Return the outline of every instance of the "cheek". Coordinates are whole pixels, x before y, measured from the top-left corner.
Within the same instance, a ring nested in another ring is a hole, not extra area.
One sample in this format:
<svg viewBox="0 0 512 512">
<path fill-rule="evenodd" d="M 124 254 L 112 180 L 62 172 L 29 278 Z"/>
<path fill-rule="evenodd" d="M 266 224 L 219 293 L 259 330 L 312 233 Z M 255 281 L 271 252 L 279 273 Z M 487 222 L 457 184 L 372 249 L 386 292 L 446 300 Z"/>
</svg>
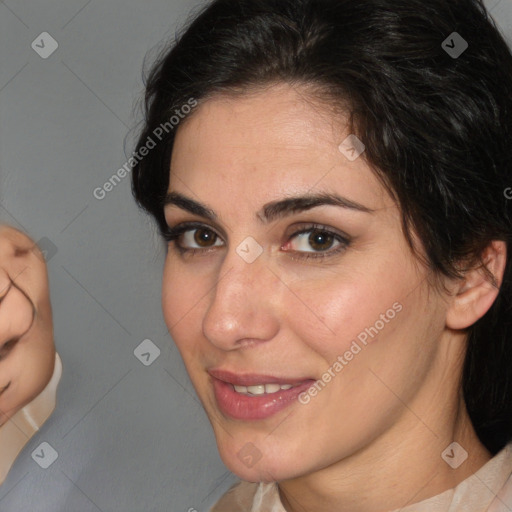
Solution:
<svg viewBox="0 0 512 512">
<path fill-rule="evenodd" d="M 323 367 L 319 365 L 317 378 L 330 382 L 327 392 L 322 391 L 316 399 L 319 410 L 321 405 L 332 411 L 333 402 L 339 418 L 346 418 L 348 414 L 358 418 L 367 418 L 369 425 L 389 421 L 391 412 L 397 413 L 401 406 L 397 396 L 407 401 L 418 391 L 431 367 L 435 354 L 436 341 L 443 327 L 442 314 L 436 307 L 435 297 L 429 296 L 428 285 L 414 271 L 407 272 L 404 264 L 403 273 L 383 274 L 380 280 L 361 276 L 355 280 L 346 279 L 317 286 L 304 286 L 300 292 L 306 303 L 316 305 L 315 311 L 322 321 L 307 321 L 305 316 L 295 327 L 297 334 L 303 333 L 302 340 L 316 353 L 322 357 Z M 356 435 L 361 424 L 357 423 L 344 426 Z"/>
<path fill-rule="evenodd" d="M 374 275 L 367 273 L 354 273 L 348 275 L 341 273 L 322 279 L 297 281 L 292 288 L 294 293 L 289 295 L 288 303 L 282 310 L 291 312 L 288 317 L 288 322 L 294 326 L 297 336 L 319 353 L 330 363 L 349 349 L 353 341 L 357 339 L 360 344 L 374 342 L 388 332 L 397 312 L 393 306 L 403 293 L 403 284 L 390 280 L 377 282 Z M 375 335 L 375 323 L 379 334 Z M 383 313 L 385 320 L 380 320 Z"/>
<path fill-rule="evenodd" d="M 186 298 L 183 296 L 187 294 L 187 289 L 184 285 L 184 280 L 181 275 L 171 257 L 168 255 L 165 262 L 162 283 L 162 309 L 166 324 L 170 331 L 178 321 L 178 318 L 182 317 L 186 309 Z"/>
<path fill-rule="evenodd" d="M 162 310 L 166 325 L 175 343 L 179 349 L 186 342 L 189 346 L 192 340 L 197 337 L 197 330 L 202 328 L 201 317 L 203 305 L 202 298 L 206 295 L 209 288 L 209 279 L 200 276 L 186 267 L 177 263 L 174 255 L 167 257 L 164 269 L 162 284 Z"/>
</svg>

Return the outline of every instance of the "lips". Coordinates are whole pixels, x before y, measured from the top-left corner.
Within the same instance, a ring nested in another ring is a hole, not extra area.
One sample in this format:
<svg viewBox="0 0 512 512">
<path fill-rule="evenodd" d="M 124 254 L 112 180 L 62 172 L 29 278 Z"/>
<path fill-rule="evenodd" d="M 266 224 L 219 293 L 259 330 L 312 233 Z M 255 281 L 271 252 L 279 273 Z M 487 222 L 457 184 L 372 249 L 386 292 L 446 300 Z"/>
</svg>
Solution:
<svg viewBox="0 0 512 512">
<path fill-rule="evenodd" d="M 220 410 L 228 417 L 239 420 L 261 420 L 269 417 L 292 405 L 296 400 L 299 394 L 308 389 L 315 380 L 311 378 L 292 378 L 258 374 L 236 374 L 225 370 L 214 369 L 207 371 L 210 375 L 217 404 Z"/>
<path fill-rule="evenodd" d="M 279 377 L 270 375 L 260 374 L 239 374 L 220 369 L 212 369 L 207 371 L 211 376 L 217 379 L 234 385 L 243 386 L 251 386 L 265 384 L 274 384 L 285 385 L 289 384 L 293 385 L 301 384 L 307 380 L 314 380 L 310 378 Z"/>
</svg>

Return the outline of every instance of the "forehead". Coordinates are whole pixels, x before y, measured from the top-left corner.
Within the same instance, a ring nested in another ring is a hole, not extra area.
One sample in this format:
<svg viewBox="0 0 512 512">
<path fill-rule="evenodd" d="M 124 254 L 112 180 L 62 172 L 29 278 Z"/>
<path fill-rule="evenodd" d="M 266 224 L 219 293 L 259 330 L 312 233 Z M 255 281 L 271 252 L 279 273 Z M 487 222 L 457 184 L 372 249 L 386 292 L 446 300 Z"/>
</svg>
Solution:
<svg viewBox="0 0 512 512">
<path fill-rule="evenodd" d="M 176 136 L 171 163 L 169 189 L 192 193 L 204 198 L 211 194 L 218 194 L 227 187 L 238 197 L 231 197 L 231 202 L 243 196 L 263 202 L 288 195 L 322 191 L 341 193 L 356 201 L 370 202 L 369 207 L 376 209 L 391 205 L 391 200 L 362 156 L 352 161 L 338 147 L 349 135 L 345 117 L 328 109 L 325 104 L 321 106 L 305 91 L 283 84 L 236 96 L 221 95 L 210 98 L 200 105 L 188 119 L 179 126 Z"/>
</svg>

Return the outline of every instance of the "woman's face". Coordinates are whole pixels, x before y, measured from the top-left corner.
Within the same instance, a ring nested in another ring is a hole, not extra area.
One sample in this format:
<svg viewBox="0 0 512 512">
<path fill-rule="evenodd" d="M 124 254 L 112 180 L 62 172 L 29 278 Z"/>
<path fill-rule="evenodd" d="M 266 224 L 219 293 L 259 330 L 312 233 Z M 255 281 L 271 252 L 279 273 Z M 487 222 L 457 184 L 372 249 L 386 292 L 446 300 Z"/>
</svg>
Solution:
<svg viewBox="0 0 512 512">
<path fill-rule="evenodd" d="M 200 105 L 178 130 L 171 164 L 169 192 L 176 194 L 165 207 L 166 221 L 171 228 L 195 222 L 168 247 L 163 280 L 163 307 L 166 323 L 212 424 L 223 461 L 239 477 L 253 481 L 284 480 L 324 468 L 372 444 L 399 439 L 404 426 L 425 429 L 417 417 L 432 409 L 432 395 L 445 392 L 450 378 L 442 361 L 446 351 L 438 341 L 445 328 L 446 302 L 426 284 L 426 271 L 409 250 L 401 228 L 400 212 L 363 159 L 340 144 L 350 135 L 340 121 L 305 95 L 284 84 L 245 96 L 212 98 Z M 415 417 L 403 404 L 414 404 Z M 332 205 L 321 199 L 329 195 Z"/>
</svg>

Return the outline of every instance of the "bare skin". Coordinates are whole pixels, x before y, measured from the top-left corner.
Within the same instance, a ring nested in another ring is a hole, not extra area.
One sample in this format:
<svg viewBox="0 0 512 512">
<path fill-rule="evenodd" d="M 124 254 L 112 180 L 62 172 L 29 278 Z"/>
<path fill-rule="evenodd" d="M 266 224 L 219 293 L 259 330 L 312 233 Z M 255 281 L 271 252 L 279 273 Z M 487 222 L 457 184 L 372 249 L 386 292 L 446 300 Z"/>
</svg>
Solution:
<svg viewBox="0 0 512 512">
<path fill-rule="evenodd" d="M 350 162 L 337 146 L 350 134 L 337 117 L 316 105 L 306 92 L 281 84 L 264 91 L 233 97 L 213 97 L 202 104 L 178 129 L 171 163 L 169 192 L 177 192 L 215 211 L 215 221 L 171 203 L 165 207 L 166 222 L 172 227 L 191 220 L 205 227 L 192 229 L 169 245 L 164 271 L 162 295 L 165 320 L 214 429 L 221 458 L 234 473 L 247 481 L 278 481 L 283 504 L 288 512 L 334 511 L 380 512 L 406 506 L 450 489 L 480 468 L 491 456 L 474 433 L 459 388 L 465 345 L 464 329 L 486 313 L 498 294 L 481 271 L 471 270 L 462 281 L 444 281 L 450 293 L 439 292 L 429 284 L 428 272 L 409 248 L 401 228 L 399 210 L 362 157 Z M 239 374 L 262 374 L 291 379 L 321 378 L 364 329 L 374 325 L 395 302 L 403 306 L 399 313 L 307 404 L 296 402 L 271 417 L 257 420 L 236 420 L 220 411 L 208 371 L 218 367 Z M 365 212 L 327 204 L 264 222 L 257 214 L 265 204 L 288 197 L 322 192 L 336 193 L 373 211 Z M 313 223 L 350 238 L 347 246 L 334 239 L 320 250 L 307 235 L 294 234 Z M 495 241 L 487 250 L 486 263 L 500 284 L 506 260 L 506 244 Z M 467 460 L 455 470 L 445 463 L 440 453 L 455 440 L 470 454 Z M 264 251 L 250 264 L 235 250 L 250 235 Z M 237 453 L 250 442 L 262 457 L 249 468 Z M 314 253 L 330 253 L 324 258 L 303 258 Z M 181 254 L 176 245 L 199 252 Z"/>
<path fill-rule="evenodd" d="M 0 426 L 6 423 L 13 415 L 39 395 L 49 382 L 54 370 L 55 356 L 52 317 L 46 264 L 42 255 L 32 239 L 23 233 L 7 225 L 0 225 Z"/>
</svg>

